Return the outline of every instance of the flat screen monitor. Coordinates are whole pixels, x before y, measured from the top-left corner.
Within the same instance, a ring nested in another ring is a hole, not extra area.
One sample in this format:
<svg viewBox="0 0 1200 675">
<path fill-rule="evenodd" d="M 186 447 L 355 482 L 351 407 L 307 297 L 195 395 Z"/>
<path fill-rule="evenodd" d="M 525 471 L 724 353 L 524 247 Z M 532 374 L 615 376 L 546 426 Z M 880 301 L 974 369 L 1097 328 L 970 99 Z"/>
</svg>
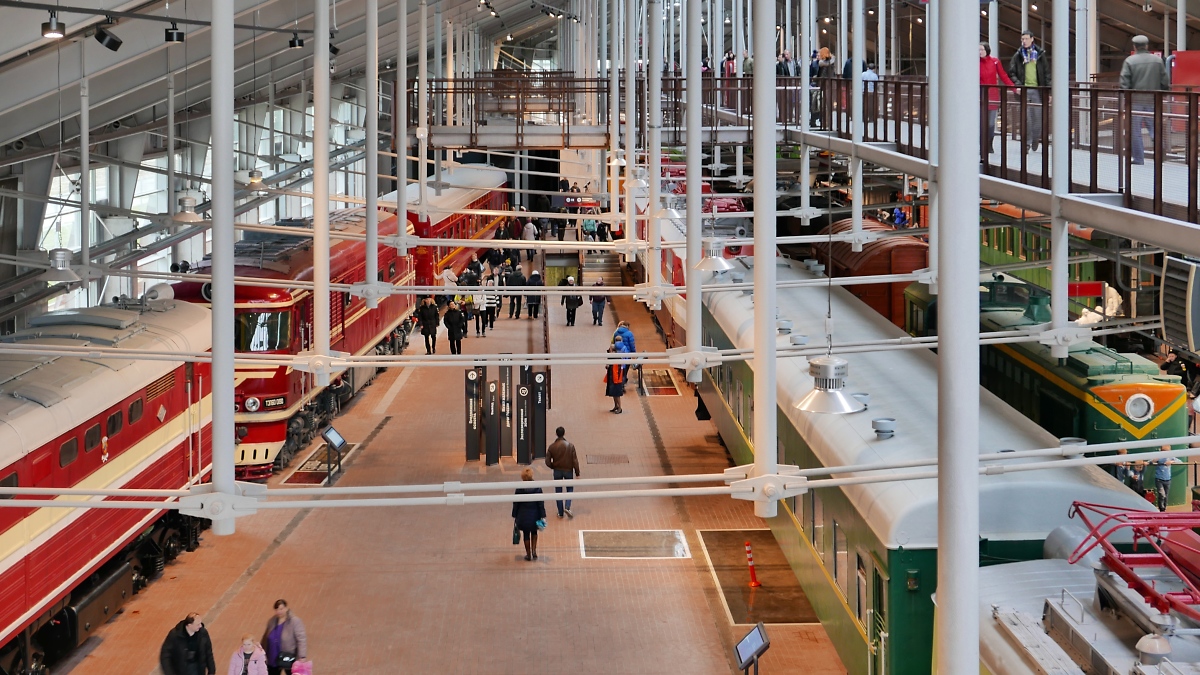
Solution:
<svg viewBox="0 0 1200 675">
<path fill-rule="evenodd" d="M 742 670 L 746 669 L 769 648 L 769 639 L 766 634 L 764 624 L 760 622 L 745 636 L 735 645 L 735 655 L 739 664 L 738 668 Z"/>
<path fill-rule="evenodd" d="M 346 441 L 336 429 L 331 426 L 322 433 L 322 437 L 327 443 L 332 450 L 339 451 L 346 445 Z"/>
</svg>

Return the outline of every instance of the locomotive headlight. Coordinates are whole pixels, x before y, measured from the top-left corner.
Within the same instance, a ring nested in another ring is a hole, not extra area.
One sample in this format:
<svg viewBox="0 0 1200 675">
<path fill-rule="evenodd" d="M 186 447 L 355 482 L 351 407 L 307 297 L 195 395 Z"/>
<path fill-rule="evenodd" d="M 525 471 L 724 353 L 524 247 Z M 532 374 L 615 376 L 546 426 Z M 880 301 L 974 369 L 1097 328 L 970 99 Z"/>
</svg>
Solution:
<svg viewBox="0 0 1200 675">
<path fill-rule="evenodd" d="M 1147 395 L 1138 393 L 1130 397 L 1126 404 L 1125 409 L 1126 414 L 1132 421 L 1139 422 L 1145 421 L 1151 418 L 1155 412 L 1153 401 Z"/>
<path fill-rule="evenodd" d="M 244 403 L 246 411 L 251 413 L 259 411 L 261 407 L 261 403 L 259 399 L 255 397 L 249 397 L 245 399 Z"/>
</svg>

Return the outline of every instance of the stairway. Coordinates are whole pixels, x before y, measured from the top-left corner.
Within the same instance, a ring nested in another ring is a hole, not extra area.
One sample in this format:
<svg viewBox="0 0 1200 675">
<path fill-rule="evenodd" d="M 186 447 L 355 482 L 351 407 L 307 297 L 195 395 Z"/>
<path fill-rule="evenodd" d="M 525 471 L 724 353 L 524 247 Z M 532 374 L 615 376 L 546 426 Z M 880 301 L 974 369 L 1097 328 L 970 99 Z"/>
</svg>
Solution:
<svg viewBox="0 0 1200 675">
<path fill-rule="evenodd" d="M 580 286 L 592 286 L 598 278 L 603 278 L 606 286 L 622 286 L 621 255 L 616 253 L 586 253 L 583 258 Z"/>
</svg>

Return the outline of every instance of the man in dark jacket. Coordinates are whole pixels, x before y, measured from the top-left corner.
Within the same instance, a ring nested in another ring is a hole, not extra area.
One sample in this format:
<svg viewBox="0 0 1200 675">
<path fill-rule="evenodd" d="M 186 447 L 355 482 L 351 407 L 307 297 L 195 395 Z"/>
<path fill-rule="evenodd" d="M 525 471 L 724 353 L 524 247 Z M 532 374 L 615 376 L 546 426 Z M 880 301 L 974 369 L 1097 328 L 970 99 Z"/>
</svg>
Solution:
<svg viewBox="0 0 1200 675">
<path fill-rule="evenodd" d="M 1038 149 L 1042 136 L 1042 92 L 1037 87 L 1049 87 L 1051 83 L 1051 66 L 1048 54 L 1036 45 L 1032 33 L 1024 31 L 1021 36 L 1022 47 L 1015 52 L 1009 63 L 1009 75 L 1016 85 L 1026 87 L 1024 91 L 1026 98 L 1026 125 L 1022 135 L 1022 142 L 1027 151 Z"/>
<path fill-rule="evenodd" d="M 437 329 L 440 317 L 437 306 L 431 297 L 426 297 L 422 302 L 421 306 L 417 310 L 417 319 L 424 337 L 427 355 L 436 353 L 436 341 Z"/>
<path fill-rule="evenodd" d="M 1164 60 L 1148 51 L 1148 38 L 1142 34 L 1131 39 L 1136 52 L 1124 60 L 1120 76 L 1120 89 L 1146 91 L 1159 91 L 1169 89 L 1169 79 Z M 1133 113 L 1132 121 L 1131 156 L 1132 163 L 1138 165 L 1144 164 L 1143 127 L 1148 131 L 1152 142 L 1155 138 L 1153 117 L 1154 99 L 1151 94 L 1133 95 L 1132 105 Z"/>
<path fill-rule="evenodd" d="M 561 295 L 560 304 L 566 307 L 566 326 L 574 326 L 577 310 L 583 303 L 583 299 L 581 295 Z M 575 286 L 575 280 L 573 276 L 569 276 L 563 281 L 558 285 Z"/>
<path fill-rule="evenodd" d="M 217 671 L 210 637 L 198 613 L 190 613 L 169 632 L 160 650 L 160 667 L 164 675 L 216 675 Z"/>
<path fill-rule="evenodd" d="M 580 476 L 579 462 L 575 447 L 565 439 L 565 429 L 561 426 L 556 428 L 556 440 L 547 448 L 545 461 L 547 466 L 553 470 L 554 479 L 568 481 Z M 565 514 L 573 519 L 573 514 L 571 510 L 571 500 L 567 499 L 564 506 L 564 501 L 556 500 L 558 518 L 563 518 Z M 565 490 L 571 494 L 574 488 L 568 485 Z M 562 493 L 562 487 L 555 487 L 555 493 Z"/>
<path fill-rule="evenodd" d="M 451 354 L 461 354 L 461 343 L 467 331 L 467 320 L 465 314 L 459 308 L 458 303 L 452 301 L 441 319 L 447 330 L 447 337 L 450 344 L 450 350 Z"/>
<path fill-rule="evenodd" d="M 525 297 L 529 318 L 534 319 L 539 318 L 540 311 L 540 307 L 542 303 L 542 296 L 538 293 L 536 289 L 544 287 L 544 283 L 538 270 L 533 270 L 530 275 L 525 285 L 535 289 L 534 294 L 527 294 Z"/>
<path fill-rule="evenodd" d="M 504 285 L 517 292 L 509 295 L 509 319 L 515 318 L 519 319 L 521 317 L 522 297 L 520 291 L 526 284 L 526 280 L 522 272 L 522 268 L 519 264 L 507 275 Z"/>
</svg>

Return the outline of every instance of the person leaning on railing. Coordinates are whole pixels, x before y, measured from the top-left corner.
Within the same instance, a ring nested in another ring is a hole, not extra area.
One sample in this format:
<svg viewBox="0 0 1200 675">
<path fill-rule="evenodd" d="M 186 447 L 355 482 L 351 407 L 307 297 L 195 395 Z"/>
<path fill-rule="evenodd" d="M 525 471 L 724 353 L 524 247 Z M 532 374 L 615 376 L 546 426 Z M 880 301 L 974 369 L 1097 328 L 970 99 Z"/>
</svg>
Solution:
<svg viewBox="0 0 1200 675">
<path fill-rule="evenodd" d="M 1131 39 L 1136 52 L 1125 59 L 1120 75 L 1120 88 L 1124 90 L 1147 91 L 1161 91 L 1169 89 L 1168 76 L 1164 60 L 1148 51 L 1149 39 L 1142 34 Z M 1142 135 L 1142 128 L 1148 130 L 1152 143 L 1155 139 L 1154 108 L 1154 96 L 1147 94 L 1133 94 L 1132 99 L 1132 133 L 1131 162 L 1136 165 L 1144 164 L 1144 149 Z M 1161 157 L 1156 145 L 1155 157 Z"/>
<path fill-rule="evenodd" d="M 1016 87 L 996 57 L 992 56 L 990 45 L 986 42 L 981 42 L 979 46 L 980 68 L 980 84 L 984 89 L 984 94 L 987 98 L 987 119 L 986 132 L 982 139 L 980 154 L 982 161 L 986 162 L 988 155 L 994 152 L 994 141 L 996 121 L 999 109 L 1000 95 L 1000 85 L 1006 85 L 1011 88 Z"/>
</svg>

